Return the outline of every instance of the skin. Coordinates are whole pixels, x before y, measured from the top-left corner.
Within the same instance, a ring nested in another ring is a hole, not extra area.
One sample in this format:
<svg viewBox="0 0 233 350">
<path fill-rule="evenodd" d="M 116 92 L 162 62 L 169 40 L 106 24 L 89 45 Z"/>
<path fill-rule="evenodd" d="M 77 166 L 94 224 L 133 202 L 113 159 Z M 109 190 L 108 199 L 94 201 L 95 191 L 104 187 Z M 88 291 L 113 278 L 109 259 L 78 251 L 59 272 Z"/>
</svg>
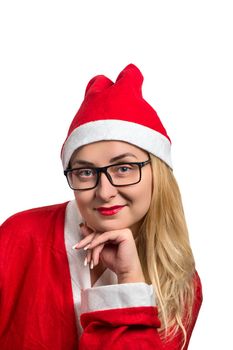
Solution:
<svg viewBox="0 0 233 350">
<path fill-rule="evenodd" d="M 119 187 L 115 187 L 110 183 L 105 174 L 101 174 L 99 183 L 96 188 L 86 191 L 74 191 L 75 198 L 81 214 L 85 221 L 81 228 L 84 238 L 76 245 L 75 249 L 86 249 L 87 255 L 84 264 L 89 264 L 92 271 L 92 280 L 95 281 L 102 272 L 104 268 L 108 267 L 117 274 L 118 279 L 118 283 L 122 283 L 145 282 L 133 235 L 139 221 L 144 217 L 148 210 L 150 205 L 152 190 L 152 172 L 150 164 L 142 168 L 142 178 L 139 183 L 131 186 Z M 140 162 L 148 159 L 148 154 L 141 149 L 125 142 L 117 141 L 100 141 L 82 147 L 75 152 L 71 159 L 71 167 L 87 166 L 87 162 L 99 167 L 122 162 Z M 116 215 L 104 216 L 96 209 L 100 207 L 110 207 L 122 204 L 124 206 Z M 123 156 L 115 160 L 112 159 L 119 156 Z"/>
</svg>

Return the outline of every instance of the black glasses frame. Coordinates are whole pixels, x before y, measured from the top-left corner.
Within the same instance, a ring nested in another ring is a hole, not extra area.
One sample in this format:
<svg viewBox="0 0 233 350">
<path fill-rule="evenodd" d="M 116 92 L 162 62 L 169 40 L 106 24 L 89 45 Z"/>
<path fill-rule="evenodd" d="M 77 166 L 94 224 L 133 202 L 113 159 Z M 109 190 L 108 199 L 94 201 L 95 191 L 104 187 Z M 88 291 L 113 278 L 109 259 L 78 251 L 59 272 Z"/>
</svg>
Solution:
<svg viewBox="0 0 233 350">
<path fill-rule="evenodd" d="M 134 185 L 140 182 L 141 180 L 141 168 L 150 163 L 152 161 L 149 159 L 143 162 L 124 162 L 110 165 L 102 167 L 89 167 L 91 166 L 84 167 L 72 168 L 68 168 L 64 170 L 64 174 L 66 177 L 69 187 L 73 190 L 83 191 L 88 190 L 94 189 L 98 185 L 101 173 L 104 173 L 111 184 L 115 187 L 122 187 Z M 116 185 L 114 184 L 110 175 L 108 172 L 108 168 L 113 166 L 124 165 L 124 164 L 137 165 L 139 168 L 139 180 L 133 183 L 125 185 Z M 96 183 L 94 186 L 86 188 L 79 189 L 72 187 L 69 181 L 69 174 L 73 171 L 82 169 L 86 169 L 86 168 L 90 169 L 94 169 L 97 175 Z"/>
</svg>

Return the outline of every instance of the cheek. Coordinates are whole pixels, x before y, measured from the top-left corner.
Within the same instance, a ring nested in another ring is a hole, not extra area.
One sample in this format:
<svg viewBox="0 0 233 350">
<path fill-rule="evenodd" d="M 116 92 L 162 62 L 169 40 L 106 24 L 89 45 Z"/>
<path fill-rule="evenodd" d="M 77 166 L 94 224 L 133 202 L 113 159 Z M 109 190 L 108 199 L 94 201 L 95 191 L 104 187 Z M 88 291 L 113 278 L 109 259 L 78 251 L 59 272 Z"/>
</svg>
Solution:
<svg viewBox="0 0 233 350">
<path fill-rule="evenodd" d="M 133 188 L 130 189 L 130 193 L 128 193 L 128 197 L 131 201 L 133 205 L 133 207 L 137 212 L 141 214 L 143 213 L 145 214 L 148 210 L 151 202 L 152 190 L 152 180 L 151 182 L 150 179 L 146 182 L 146 181 L 140 183 L 140 186 Z"/>
<path fill-rule="evenodd" d="M 75 193 L 75 197 L 78 208 L 81 215 L 83 219 L 88 225 L 91 229 L 96 230 L 102 230 L 102 228 L 97 225 L 98 220 L 95 215 L 95 211 L 93 211 L 93 194 L 92 196 L 91 192 L 84 192 L 82 193 Z"/>
<path fill-rule="evenodd" d="M 91 201 L 91 196 L 87 193 L 79 193 L 75 192 L 75 196 L 76 202 L 78 206 L 80 212 L 83 217 L 85 218 L 86 214 L 87 216 L 89 206 Z"/>
</svg>

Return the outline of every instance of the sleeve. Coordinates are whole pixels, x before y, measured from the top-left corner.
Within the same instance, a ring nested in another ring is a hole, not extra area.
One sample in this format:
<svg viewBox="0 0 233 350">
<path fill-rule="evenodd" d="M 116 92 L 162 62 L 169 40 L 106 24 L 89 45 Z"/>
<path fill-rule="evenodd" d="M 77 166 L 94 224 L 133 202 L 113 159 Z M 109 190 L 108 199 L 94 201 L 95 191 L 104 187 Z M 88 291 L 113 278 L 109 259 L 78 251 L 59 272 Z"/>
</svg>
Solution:
<svg viewBox="0 0 233 350">
<path fill-rule="evenodd" d="M 141 349 L 146 350 L 160 350 L 164 348 L 158 333 L 158 329 L 160 325 L 157 308 L 154 304 L 153 287 L 144 283 L 129 283 L 131 284 L 113 285 L 87 289 L 82 292 L 81 305 L 81 322 L 83 329 L 83 333 L 80 340 L 80 350 L 87 350 L 91 349 L 100 350 L 104 349 L 118 350 L 122 349 L 133 350 Z"/>
<path fill-rule="evenodd" d="M 160 326 L 157 307 L 154 304 L 153 287 L 143 283 L 127 284 L 106 286 L 87 289 L 82 292 L 81 307 L 81 322 L 83 329 L 83 333 L 80 340 L 80 350 L 87 350 L 91 349 L 100 350 L 104 349 L 118 350 L 122 349 L 133 350 L 181 350 L 183 343 L 183 335 L 181 331 L 172 339 L 165 342 L 161 340 L 158 330 Z M 187 350 L 193 329 L 197 319 L 202 302 L 202 288 L 200 279 L 196 271 L 194 278 L 195 297 L 192 314 L 192 321 L 187 331 L 187 338 L 184 350 Z"/>
</svg>

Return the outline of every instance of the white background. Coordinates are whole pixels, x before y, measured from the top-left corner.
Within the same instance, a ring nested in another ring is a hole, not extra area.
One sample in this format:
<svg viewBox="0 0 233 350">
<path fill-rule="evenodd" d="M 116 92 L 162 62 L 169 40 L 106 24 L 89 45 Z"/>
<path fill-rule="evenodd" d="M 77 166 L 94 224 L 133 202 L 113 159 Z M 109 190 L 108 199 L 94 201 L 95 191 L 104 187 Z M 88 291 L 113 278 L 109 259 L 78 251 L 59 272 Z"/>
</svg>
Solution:
<svg viewBox="0 0 233 350">
<path fill-rule="evenodd" d="M 190 237 L 199 273 L 203 282 L 204 301 L 190 345 L 190 350 L 215 349 L 230 349 L 232 345 L 233 288 L 232 283 L 232 181 L 233 177 L 232 160 L 233 74 L 233 34 L 233 14 L 231 1 L 180 0 L 142 1 L 100 1 L 23 0 L 19 1 L 6 0 L 0 2 L 0 61 L 0 167 L 0 223 L 15 212 L 33 207 L 67 201 L 73 196 L 66 184 L 59 158 L 60 150 L 70 123 L 82 100 L 87 81 L 97 74 L 104 74 L 113 80 L 126 65 L 132 62 L 140 68 L 144 76 L 144 96 L 156 110 L 165 125 L 173 143 L 173 154 L 174 172 L 180 186 L 190 232 Z"/>
</svg>

